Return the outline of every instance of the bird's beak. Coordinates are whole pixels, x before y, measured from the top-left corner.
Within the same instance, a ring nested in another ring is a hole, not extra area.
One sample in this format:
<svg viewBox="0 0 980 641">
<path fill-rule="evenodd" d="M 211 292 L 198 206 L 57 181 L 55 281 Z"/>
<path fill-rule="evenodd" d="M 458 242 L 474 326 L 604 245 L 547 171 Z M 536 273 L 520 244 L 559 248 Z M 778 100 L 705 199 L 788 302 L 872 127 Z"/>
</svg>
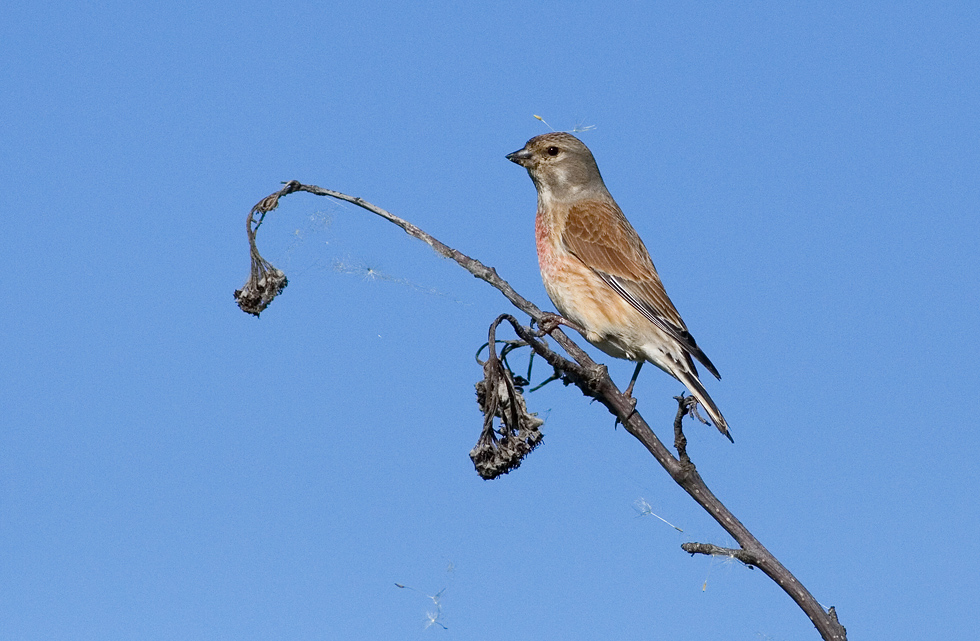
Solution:
<svg viewBox="0 0 980 641">
<path fill-rule="evenodd" d="M 526 162 L 530 159 L 532 155 L 526 148 L 522 148 L 522 149 L 506 155 L 506 158 L 512 162 L 513 162 L 524 167 Z"/>
</svg>

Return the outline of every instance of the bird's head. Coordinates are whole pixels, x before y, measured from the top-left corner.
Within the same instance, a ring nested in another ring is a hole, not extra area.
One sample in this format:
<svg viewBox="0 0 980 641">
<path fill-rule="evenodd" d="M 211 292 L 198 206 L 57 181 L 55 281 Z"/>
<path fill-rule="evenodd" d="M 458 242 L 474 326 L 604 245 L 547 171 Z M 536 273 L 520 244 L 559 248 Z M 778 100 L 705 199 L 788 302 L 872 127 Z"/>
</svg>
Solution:
<svg viewBox="0 0 980 641">
<path fill-rule="evenodd" d="M 606 192 L 598 167 L 590 150 L 575 136 L 562 132 L 554 132 L 533 137 L 523 148 L 506 156 L 507 159 L 526 168 L 541 196 L 562 200 L 580 197 L 583 191 L 597 190 Z"/>
</svg>

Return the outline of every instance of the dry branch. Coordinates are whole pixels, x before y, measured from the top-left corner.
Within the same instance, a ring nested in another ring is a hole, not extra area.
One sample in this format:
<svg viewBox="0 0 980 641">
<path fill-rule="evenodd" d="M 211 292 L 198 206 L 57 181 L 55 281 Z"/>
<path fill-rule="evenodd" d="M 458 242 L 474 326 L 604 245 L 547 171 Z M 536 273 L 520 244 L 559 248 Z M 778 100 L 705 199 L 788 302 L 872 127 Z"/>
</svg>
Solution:
<svg viewBox="0 0 980 641">
<path fill-rule="evenodd" d="M 679 398 L 678 414 L 674 422 L 676 459 L 635 409 L 633 400 L 623 395 L 608 375 L 605 367 L 596 363 L 557 327 L 548 333 L 572 359 L 567 359 L 554 351 L 540 338 L 541 334 L 506 314 L 494 322 L 493 329 L 502 320 L 507 320 L 517 334 L 535 353 L 552 365 L 565 383 L 576 385 L 583 394 L 600 402 L 654 457 L 668 473 L 740 546 L 738 550 L 697 543 L 683 544 L 690 553 L 725 554 L 760 569 L 783 589 L 805 613 L 826 641 L 846 641 L 846 629 L 839 623 L 834 607 L 826 612 L 812 595 L 752 534 L 707 487 L 687 453 L 681 423 L 684 414 L 694 411 L 686 398 Z M 281 197 L 299 191 L 333 198 L 355 204 L 397 225 L 410 235 L 426 243 L 441 255 L 453 260 L 476 277 L 496 288 L 516 307 L 525 313 L 539 326 L 551 316 L 521 296 L 490 267 L 444 244 L 414 225 L 362 199 L 315 186 L 289 181 L 281 190 L 263 199 L 251 211 L 247 219 L 252 265 L 249 281 L 235 296 L 243 310 L 258 315 L 285 286 L 285 276 L 259 256 L 254 235 L 268 212 L 276 208 Z M 242 305 L 243 291 L 258 299 L 261 308 L 253 312 Z M 499 373 L 490 375 L 495 383 L 502 381 Z M 497 415 L 499 405 L 491 409 L 490 420 Z M 522 418 L 510 418 L 519 425 Z M 495 343 L 491 329 L 490 346 Z M 282 278 L 270 280 L 269 274 Z M 512 380 L 507 393 L 514 388 Z M 516 402 L 509 409 L 516 410 Z"/>
</svg>

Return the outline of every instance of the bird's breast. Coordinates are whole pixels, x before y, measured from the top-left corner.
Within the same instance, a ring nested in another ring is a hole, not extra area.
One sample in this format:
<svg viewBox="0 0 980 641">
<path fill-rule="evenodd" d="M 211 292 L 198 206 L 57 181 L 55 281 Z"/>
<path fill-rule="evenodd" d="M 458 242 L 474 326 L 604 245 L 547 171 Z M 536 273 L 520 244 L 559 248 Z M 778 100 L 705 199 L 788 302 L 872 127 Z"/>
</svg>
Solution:
<svg viewBox="0 0 980 641">
<path fill-rule="evenodd" d="M 561 314 L 566 315 L 566 308 L 564 304 L 568 265 L 569 256 L 567 252 L 559 243 L 559 232 L 555 228 L 552 218 L 544 215 L 539 211 L 536 220 L 535 230 L 536 234 L 536 248 L 543 282 L 550 297 Z"/>
<path fill-rule="evenodd" d="M 638 314 L 626 301 L 607 285 L 579 259 L 567 250 L 561 240 L 561 229 L 555 226 L 552 219 L 539 215 L 536 221 L 536 244 L 542 280 L 548 294 L 560 314 L 585 330 L 585 338 L 613 357 L 635 360 L 640 353 L 642 338 L 635 336 L 637 328 L 648 328 L 653 326 Z"/>
</svg>

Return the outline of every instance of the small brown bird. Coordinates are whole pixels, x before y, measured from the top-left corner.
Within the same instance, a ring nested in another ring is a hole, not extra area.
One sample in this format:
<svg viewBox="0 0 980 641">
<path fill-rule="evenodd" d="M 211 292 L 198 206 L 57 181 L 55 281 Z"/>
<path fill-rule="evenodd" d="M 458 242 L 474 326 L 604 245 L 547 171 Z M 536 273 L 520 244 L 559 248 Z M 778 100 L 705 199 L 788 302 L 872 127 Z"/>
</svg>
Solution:
<svg viewBox="0 0 980 641">
<path fill-rule="evenodd" d="M 625 394 L 630 395 L 643 363 L 647 360 L 682 382 L 701 403 L 720 432 L 732 440 L 725 419 L 700 382 L 692 356 L 720 380 L 719 372 L 697 345 L 663 287 L 647 249 L 606 188 L 592 153 L 579 139 L 567 133 L 555 132 L 531 138 L 522 149 L 507 155 L 507 159 L 526 168 L 537 190 L 536 244 L 542 278 L 549 296 L 563 317 L 592 344 L 614 357 L 638 362 Z"/>
</svg>

